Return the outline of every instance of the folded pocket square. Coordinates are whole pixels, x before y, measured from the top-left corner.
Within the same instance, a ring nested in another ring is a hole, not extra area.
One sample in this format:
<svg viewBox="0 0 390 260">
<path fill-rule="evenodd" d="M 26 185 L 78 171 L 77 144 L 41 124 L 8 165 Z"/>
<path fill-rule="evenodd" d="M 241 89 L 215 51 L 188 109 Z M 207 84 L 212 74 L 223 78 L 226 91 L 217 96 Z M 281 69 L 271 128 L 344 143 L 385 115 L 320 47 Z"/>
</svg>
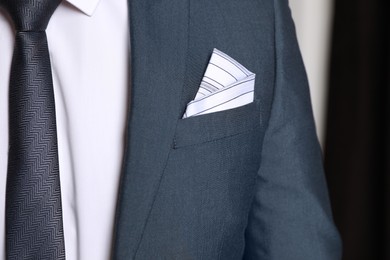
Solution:
<svg viewBox="0 0 390 260">
<path fill-rule="evenodd" d="M 252 102 L 254 98 L 254 94 L 255 74 L 251 72 L 235 60 L 224 53 L 216 49 L 214 49 L 205 73 L 197 93 L 194 100 L 187 104 L 186 111 L 183 116 L 183 119 L 190 117 L 211 113 L 230 109 L 242 106 Z"/>
</svg>

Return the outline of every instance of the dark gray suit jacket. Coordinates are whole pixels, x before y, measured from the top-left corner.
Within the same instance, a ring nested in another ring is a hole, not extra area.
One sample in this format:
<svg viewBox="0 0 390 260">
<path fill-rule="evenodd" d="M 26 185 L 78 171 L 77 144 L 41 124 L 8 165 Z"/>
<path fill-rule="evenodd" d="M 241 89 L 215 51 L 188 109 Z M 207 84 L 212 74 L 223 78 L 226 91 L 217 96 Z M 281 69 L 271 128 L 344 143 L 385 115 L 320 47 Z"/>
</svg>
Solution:
<svg viewBox="0 0 390 260">
<path fill-rule="evenodd" d="M 307 81 L 298 47 L 287 0 L 130 0 L 131 64 L 132 84 L 125 157 L 118 204 L 113 252 L 113 259 L 245 259 L 308 260 L 339 259 L 341 251 L 339 236 L 333 224 L 322 166 L 322 157 L 315 133 Z M 232 56 L 256 75 L 255 102 L 242 107 L 181 120 L 187 103 L 194 98 L 214 47 Z"/>
</svg>

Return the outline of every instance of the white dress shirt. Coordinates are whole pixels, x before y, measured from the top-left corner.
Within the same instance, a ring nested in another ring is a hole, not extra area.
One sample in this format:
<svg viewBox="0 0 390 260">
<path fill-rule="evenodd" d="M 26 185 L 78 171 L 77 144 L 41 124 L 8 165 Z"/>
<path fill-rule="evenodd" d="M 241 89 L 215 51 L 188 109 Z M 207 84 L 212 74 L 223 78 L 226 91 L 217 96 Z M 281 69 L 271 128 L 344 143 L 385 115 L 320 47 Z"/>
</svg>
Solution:
<svg viewBox="0 0 390 260">
<path fill-rule="evenodd" d="M 129 90 L 129 42 L 127 0 L 68 0 L 62 2 L 50 20 L 47 30 L 53 77 L 56 108 L 63 215 L 66 256 L 66 260 L 106 260 L 110 258 L 118 187 L 122 162 Z M 7 171 L 8 136 L 8 87 L 11 61 L 14 42 L 14 32 L 12 24 L 4 10 L 0 9 L 0 259 L 5 259 L 5 195 Z"/>
</svg>

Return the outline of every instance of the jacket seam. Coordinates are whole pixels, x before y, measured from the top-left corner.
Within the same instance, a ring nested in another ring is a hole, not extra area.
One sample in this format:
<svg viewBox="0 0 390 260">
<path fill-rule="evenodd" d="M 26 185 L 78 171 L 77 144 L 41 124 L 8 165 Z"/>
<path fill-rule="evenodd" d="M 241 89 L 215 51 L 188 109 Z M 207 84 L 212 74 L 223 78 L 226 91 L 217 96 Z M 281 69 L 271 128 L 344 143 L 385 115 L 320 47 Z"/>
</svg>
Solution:
<svg viewBox="0 0 390 260">
<path fill-rule="evenodd" d="M 158 182 L 155 193 L 152 200 L 145 222 L 143 226 L 141 235 L 138 242 L 134 255 L 134 259 L 136 259 L 145 233 L 146 228 L 148 224 L 152 210 L 154 206 L 155 201 L 159 192 L 161 183 L 163 178 L 165 174 L 169 159 L 172 151 L 172 147 L 171 147 L 168 153 L 163 170 Z M 188 61 L 189 57 L 188 56 L 189 48 L 190 26 L 190 0 L 188 0 L 188 22 L 187 26 L 188 30 L 187 39 L 186 57 L 185 74 L 184 72 L 185 77 L 187 77 L 188 71 Z M 183 95 L 186 78 L 184 78 L 183 83 L 180 100 L 181 100 Z M 176 121 L 173 134 L 173 138 L 174 138 L 176 131 L 178 123 L 177 119 Z M 180 106 L 178 106 L 178 113 L 180 113 Z"/>
</svg>

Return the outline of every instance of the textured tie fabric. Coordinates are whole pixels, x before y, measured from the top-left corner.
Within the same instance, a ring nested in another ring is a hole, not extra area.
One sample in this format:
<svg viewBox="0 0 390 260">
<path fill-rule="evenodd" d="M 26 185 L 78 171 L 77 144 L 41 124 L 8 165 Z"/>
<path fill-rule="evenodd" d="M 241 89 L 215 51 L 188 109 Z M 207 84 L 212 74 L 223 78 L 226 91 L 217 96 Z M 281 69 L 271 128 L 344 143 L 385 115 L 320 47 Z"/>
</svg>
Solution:
<svg viewBox="0 0 390 260">
<path fill-rule="evenodd" d="M 49 54 L 45 30 L 52 14 L 61 1 L 57 0 L 0 0 L 0 4 L 8 13 L 13 21 L 16 30 L 15 45 L 11 69 L 9 92 L 9 152 L 6 195 L 6 254 L 8 260 L 15 259 L 65 259 L 65 251 L 63 229 L 57 141 L 54 95 Z"/>
</svg>

